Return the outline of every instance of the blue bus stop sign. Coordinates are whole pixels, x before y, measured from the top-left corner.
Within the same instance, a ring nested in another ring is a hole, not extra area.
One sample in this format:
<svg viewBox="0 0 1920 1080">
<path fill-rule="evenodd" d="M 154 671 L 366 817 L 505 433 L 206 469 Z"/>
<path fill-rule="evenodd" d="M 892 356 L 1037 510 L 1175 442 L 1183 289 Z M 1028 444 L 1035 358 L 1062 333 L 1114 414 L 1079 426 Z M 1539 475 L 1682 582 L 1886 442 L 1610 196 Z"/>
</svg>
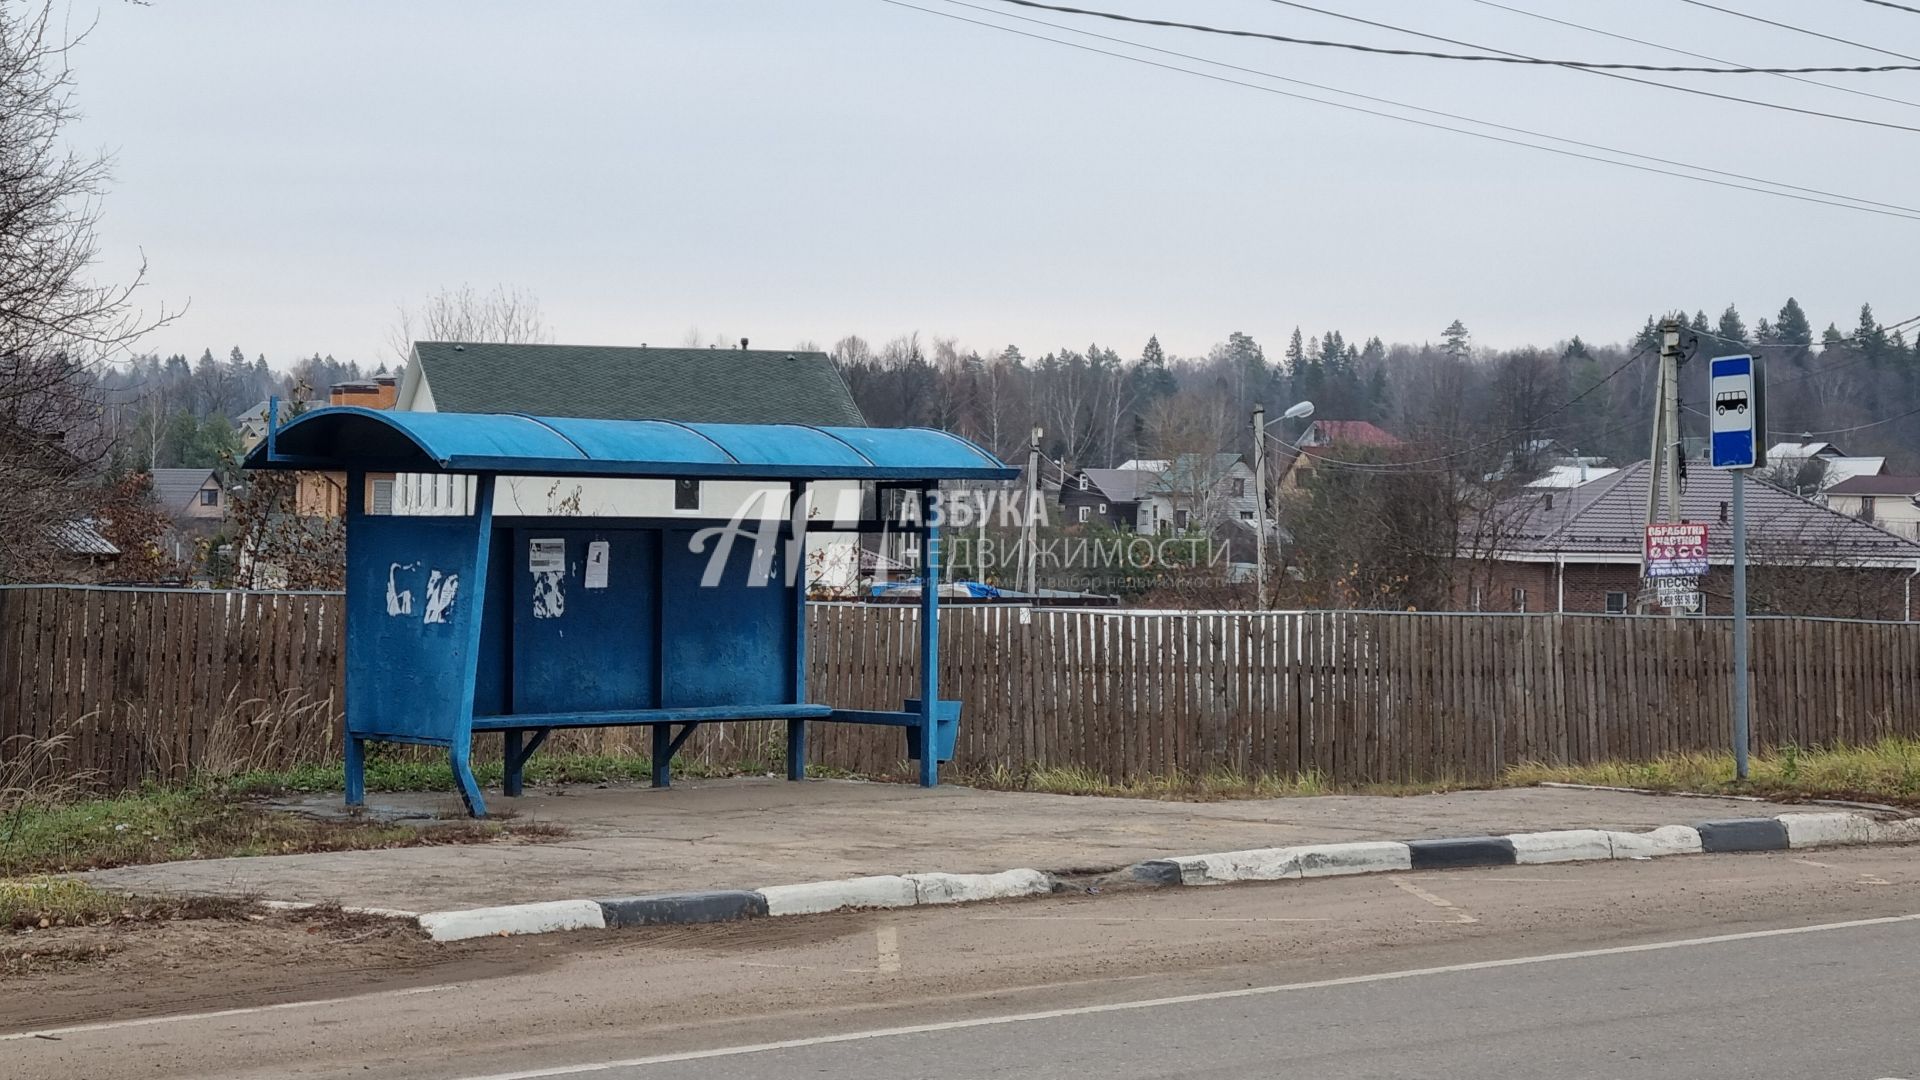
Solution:
<svg viewBox="0 0 1920 1080">
<path fill-rule="evenodd" d="M 1713 357 L 1710 362 L 1710 411 L 1711 428 L 1710 465 L 1717 469 L 1750 469 L 1764 464 L 1764 443 L 1763 390 L 1757 361 L 1750 355 Z"/>
</svg>

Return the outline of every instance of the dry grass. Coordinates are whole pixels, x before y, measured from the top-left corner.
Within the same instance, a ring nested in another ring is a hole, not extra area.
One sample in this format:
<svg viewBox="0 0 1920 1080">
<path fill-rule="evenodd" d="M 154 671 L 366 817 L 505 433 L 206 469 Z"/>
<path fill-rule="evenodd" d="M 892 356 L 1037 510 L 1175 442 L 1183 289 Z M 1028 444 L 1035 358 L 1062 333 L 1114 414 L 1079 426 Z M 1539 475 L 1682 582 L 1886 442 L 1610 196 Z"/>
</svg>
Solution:
<svg viewBox="0 0 1920 1080">
<path fill-rule="evenodd" d="M 298 687 L 264 698 L 240 698 L 237 689 L 230 692 L 205 730 L 196 737 L 190 760 L 176 735 L 169 708 L 150 701 L 124 703 L 114 711 L 111 721 L 142 735 L 145 775 L 174 782 L 219 780 L 264 769 L 282 768 L 299 761 L 327 760 L 338 756 L 337 734 L 341 724 L 340 703 L 331 690 L 318 694 Z"/>
<path fill-rule="evenodd" d="M 1406 795 L 1442 792 L 1473 786 L 1445 780 L 1418 784 L 1335 785 L 1315 769 L 1298 775 L 1246 774 L 1223 769 L 1199 774 L 1165 774 L 1113 780 L 1091 769 L 1073 766 L 1013 768 L 998 766 L 988 771 L 960 776 L 956 782 L 976 788 L 1056 794 L 1136 798 L 1175 801 L 1205 801 L 1319 796 L 1333 794 Z"/>
<path fill-rule="evenodd" d="M 1646 763 L 1611 763 L 1583 766 L 1524 764 L 1508 770 L 1501 782 L 1509 786 L 1554 782 L 1721 794 L 1741 794 L 1783 799 L 1821 798 L 1920 806 L 1920 739 L 1892 737 L 1864 746 L 1838 746 L 1810 749 L 1788 746 L 1751 755 L 1748 781 L 1737 781 L 1732 754 L 1685 753 L 1668 755 Z"/>
</svg>

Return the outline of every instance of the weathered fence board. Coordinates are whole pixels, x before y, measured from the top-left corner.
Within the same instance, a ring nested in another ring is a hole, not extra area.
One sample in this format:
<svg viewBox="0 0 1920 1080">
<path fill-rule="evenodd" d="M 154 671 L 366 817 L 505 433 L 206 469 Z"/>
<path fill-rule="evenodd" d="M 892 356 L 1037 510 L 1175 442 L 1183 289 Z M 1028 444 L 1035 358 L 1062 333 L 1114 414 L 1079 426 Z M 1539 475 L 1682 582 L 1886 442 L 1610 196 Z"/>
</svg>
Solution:
<svg viewBox="0 0 1920 1080">
<path fill-rule="evenodd" d="M 1722 748 L 1729 728 L 1731 632 L 1725 620 L 1590 616 L 1111 611 L 965 606 L 942 613 L 943 691 L 964 701 L 958 771 L 1072 766 L 1111 780 L 1224 769 L 1289 776 L 1312 770 L 1341 783 L 1487 778 L 1522 760 L 1583 762 Z M 65 735 L 60 766 L 120 786 L 238 762 L 278 767 L 335 755 L 344 639 L 341 598 L 335 594 L 24 587 L 0 589 L 0 737 L 14 754 L 22 741 Z M 1907 707 L 1920 674 L 1920 624 L 1756 619 L 1752 680 L 1755 744 L 1808 746 L 1920 733 L 1920 716 Z M 892 709 L 917 692 L 915 606 L 819 603 L 810 608 L 809 670 L 814 699 L 853 708 Z M 822 724 L 810 744 L 815 764 L 867 774 L 898 770 L 906 748 L 898 730 Z M 714 765 L 774 757 L 781 733 L 766 723 L 715 726 L 697 733 L 685 753 Z M 630 731 L 572 734 L 564 745 L 598 750 L 640 749 Z"/>
</svg>

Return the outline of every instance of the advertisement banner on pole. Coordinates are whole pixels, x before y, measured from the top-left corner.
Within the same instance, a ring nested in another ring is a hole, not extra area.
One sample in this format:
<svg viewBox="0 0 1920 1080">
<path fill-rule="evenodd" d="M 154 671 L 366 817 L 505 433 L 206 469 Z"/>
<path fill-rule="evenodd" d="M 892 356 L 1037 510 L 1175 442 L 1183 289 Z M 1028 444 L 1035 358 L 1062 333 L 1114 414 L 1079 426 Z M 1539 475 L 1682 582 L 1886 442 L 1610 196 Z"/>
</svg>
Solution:
<svg viewBox="0 0 1920 1080">
<path fill-rule="evenodd" d="M 1692 613 L 1701 610 L 1702 598 L 1699 589 L 1699 579 L 1695 577 L 1662 577 L 1652 579 L 1656 587 L 1656 594 L 1661 605 L 1672 610 Z"/>
<path fill-rule="evenodd" d="M 1661 523 L 1646 526 L 1643 559 L 1646 578 L 1680 577 L 1700 577 L 1709 570 L 1707 548 L 1708 526 L 1703 523 Z"/>
</svg>

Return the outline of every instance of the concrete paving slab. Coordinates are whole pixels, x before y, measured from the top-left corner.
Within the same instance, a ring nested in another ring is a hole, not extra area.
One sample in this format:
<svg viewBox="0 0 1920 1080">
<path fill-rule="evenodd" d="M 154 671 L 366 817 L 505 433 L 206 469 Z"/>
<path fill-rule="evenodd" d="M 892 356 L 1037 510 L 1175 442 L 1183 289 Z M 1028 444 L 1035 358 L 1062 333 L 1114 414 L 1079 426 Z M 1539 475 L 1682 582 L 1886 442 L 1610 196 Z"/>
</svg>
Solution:
<svg viewBox="0 0 1920 1080">
<path fill-rule="evenodd" d="M 1054 872 L 1106 871 L 1150 859 L 1204 852 L 1345 842 L 1511 834 L 1575 828 L 1635 831 L 1714 818 L 1757 817 L 1791 809 L 1762 802 L 1643 795 L 1624 792 L 1531 788 L 1400 797 L 1336 796 L 1195 803 L 986 791 L 953 786 L 928 790 L 891 784 L 747 778 L 682 782 L 663 790 L 632 786 L 554 788 L 513 799 L 489 795 L 491 807 L 571 831 L 556 842 L 448 846 L 180 862 L 95 872 L 84 876 L 99 885 L 132 890 L 256 896 L 277 900 L 428 911 L 606 896 L 760 887 L 875 875 L 930 873 L 979 874 L 1025 867 Z M 395 820 L 459 812 L 452 795 L 371 795 L 373 809 Z M 298 799 L 297 807 L 327 814 L 341 805 L 337 793 Z"/>
</svg>

